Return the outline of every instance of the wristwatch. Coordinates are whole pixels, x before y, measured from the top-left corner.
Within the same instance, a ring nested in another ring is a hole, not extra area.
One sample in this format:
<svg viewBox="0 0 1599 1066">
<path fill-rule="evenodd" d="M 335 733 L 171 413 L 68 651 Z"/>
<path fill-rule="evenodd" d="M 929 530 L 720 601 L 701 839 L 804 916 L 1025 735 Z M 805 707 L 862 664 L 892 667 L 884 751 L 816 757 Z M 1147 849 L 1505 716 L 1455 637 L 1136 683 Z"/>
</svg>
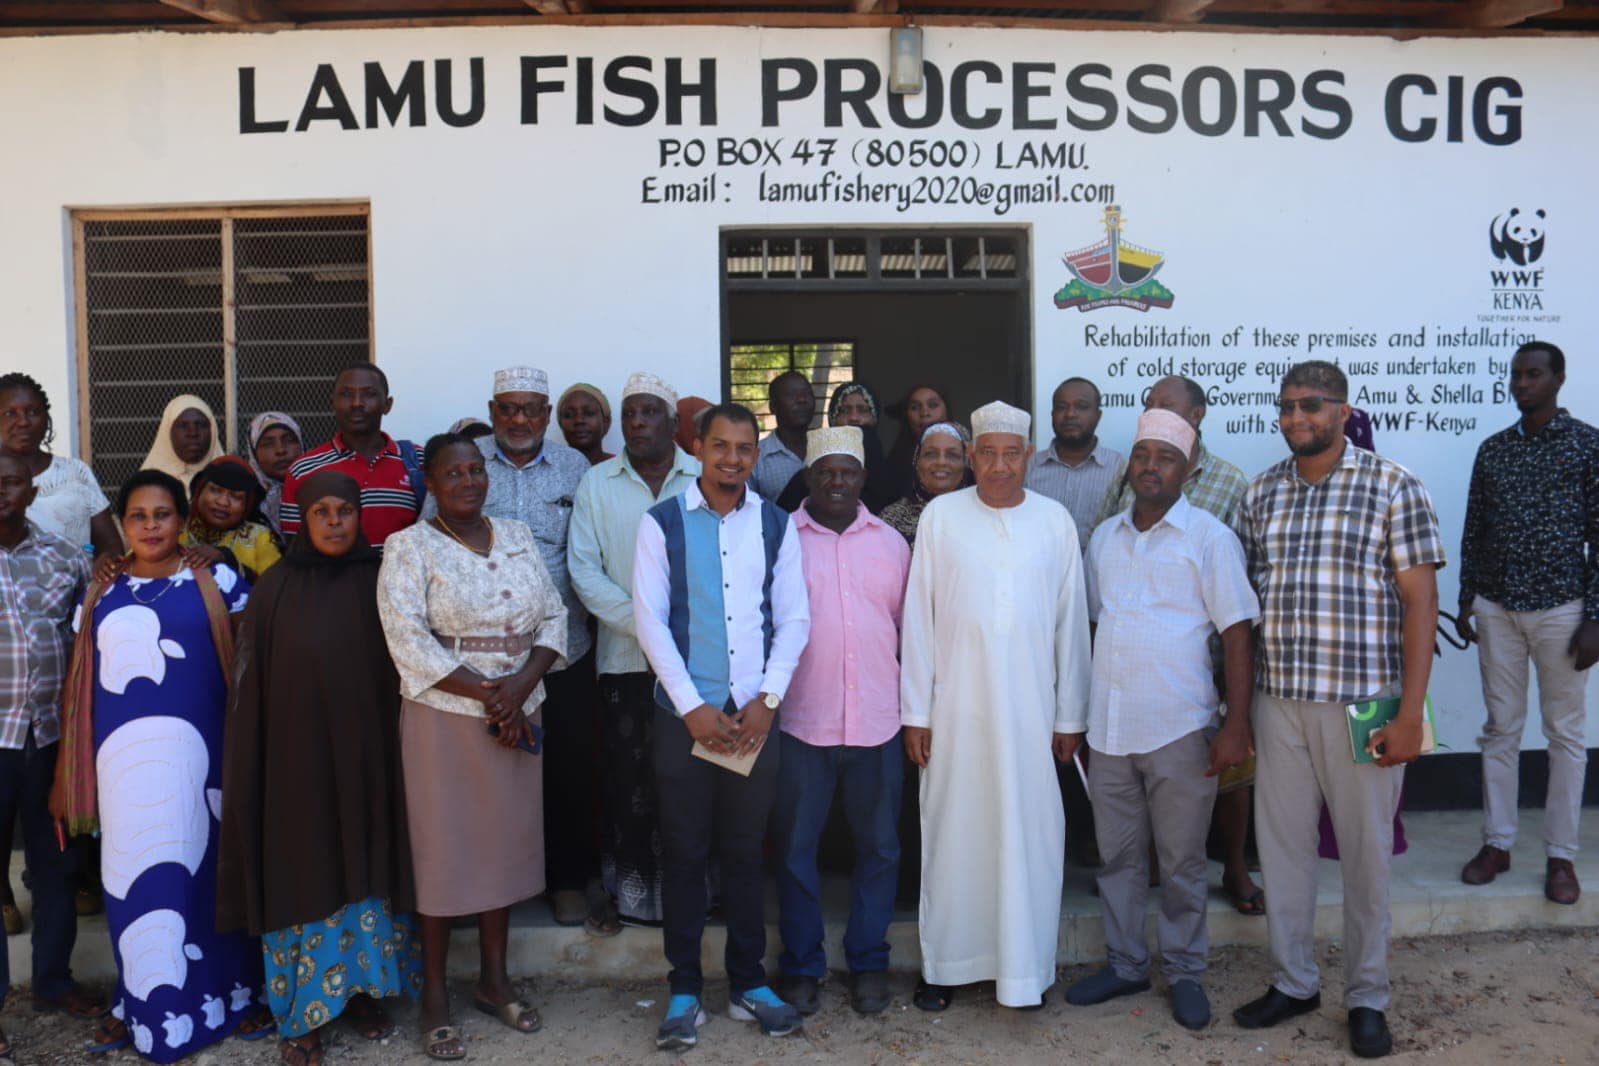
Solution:
<svg viewBox="0 0 1599 1066">
<path fill-rule="evenodd" d="M 781 699 L 778 695 L 769 692 L 762 694 L 762 701 L 769 710 L 776 711 L 781 703 Z"/>
</svg>

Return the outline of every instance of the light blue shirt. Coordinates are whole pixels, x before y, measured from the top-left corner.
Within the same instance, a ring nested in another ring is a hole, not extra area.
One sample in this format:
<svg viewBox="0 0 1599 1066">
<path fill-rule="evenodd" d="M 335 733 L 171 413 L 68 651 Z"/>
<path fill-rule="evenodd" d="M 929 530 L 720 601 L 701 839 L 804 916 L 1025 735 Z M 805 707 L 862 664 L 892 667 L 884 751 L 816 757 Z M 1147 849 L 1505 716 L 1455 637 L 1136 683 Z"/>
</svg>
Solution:
<svg viewBox="0 0 1599 1066">
<path fill-rule="evenodd" d="M 607 675 L 648 672 L 649 665 L 637 641 L 631 592 L 637 531 L 645 513 L 657 503 L 683 493 L 699 476 L 700 464 L 681 449 L 675 449 L 675 461 L 657 497 L 633 467 L 624 448 L 621 454 L 592 467 L 584 476 L 575 494 L 567 546 L 567 569 L 577 597 L 598 621 L 597 673 Z"/>
</svg>

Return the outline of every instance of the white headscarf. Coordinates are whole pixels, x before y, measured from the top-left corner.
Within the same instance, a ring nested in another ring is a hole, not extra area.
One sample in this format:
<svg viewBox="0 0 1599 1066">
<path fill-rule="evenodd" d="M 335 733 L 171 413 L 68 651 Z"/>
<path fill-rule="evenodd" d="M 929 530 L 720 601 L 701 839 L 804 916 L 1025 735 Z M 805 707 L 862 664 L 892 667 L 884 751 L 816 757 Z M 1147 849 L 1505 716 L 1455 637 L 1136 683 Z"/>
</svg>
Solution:
<svg viewBox="0 0 1599 1066">
<path fill-rule="evenodd" d="M 193 474 L 223 454 L 216 418 L 208 404 L 196 395 L 183 394 L 175 397 L 167 404 L 151 448 L 140 469 L 159 470 L 174 476 L 187 488 Z M 177 454 L 171 442 L 172 425 L 182 413 L 190 408 L 203 413 L 211 427 L 211 443 L 208 453 L 192 464 L 185 463 Z"/>
</svg>

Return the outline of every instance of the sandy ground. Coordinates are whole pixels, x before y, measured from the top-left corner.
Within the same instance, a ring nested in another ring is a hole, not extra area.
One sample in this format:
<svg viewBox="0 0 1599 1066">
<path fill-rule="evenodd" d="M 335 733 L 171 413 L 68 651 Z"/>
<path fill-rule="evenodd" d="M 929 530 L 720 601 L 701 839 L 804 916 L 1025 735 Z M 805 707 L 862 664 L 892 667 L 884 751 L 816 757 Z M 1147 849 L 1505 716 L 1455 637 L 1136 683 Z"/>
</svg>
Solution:
<svg viewBox="0 0 1599 1066">
<path fill-rule="evenodd" d="M 823 1010 L 809 1020 L 804 1034 L 775 1040 L 725 1017 L 726 985 L 711 985 L 706 996 L 712 1019 L 701 1031 L 700 1046 L 681 1058 L 692 1063 L 860 1063 L 865 1064 L 1060 1063 L 1320 1064 L 1347 1063 L 1339 950 L 1324 945 L 1320 952 L 1327 979 L 1322 1010 L 1266 1032 L 1246 1033 L 1231 1022 L 1229 1010 L 1266 989 L 1266 956 L 1254 947 L 1219 950 L 1206 984 L 1218 1017 L 1209 1030 L 1194 1035 L 1173 1024 L 1160 989 L 1093 1008 L 1071 1008 L 1061 1001 L 1064 985 L 1091 970 L 1067 968 L 1042 1012 L 1018 1013 L 995 1006 L 991 988 L 967 988 L 944 1015 L 928 1015 L 909 1006 L 912 977 L 895 975 L 896 1003 L 884 1014 L 863 1019 L 849 1010 L 842 977 L 824 986 Z M 1599 1064 L 1599 929 L 1399 940 L 1393 946 L 1395 1060 L 1447 1062 L 1450 1066 Z M 670 1061 L 653 1049 L 653 1034 L 666 994 L 664 986 L 615 984 L 585 987 L 545 981 L 533 993 L 546 1021 L 542 1033 L 521 1036 L 470 1010 L 467 985 L 454 988 L 457 1010 L 468 1039 L 471 1063 L 599 1063 Z M 87 1025 L 32 1015 L 25 991 L 15 991 L 0 1018 L 19 1064 L 83 1063 Z M 327 1064 L 422 1063 L 415 1041 L 415 1010 L 408 1004 L 394 1008 L 402 1033 L 384 1044 L 367 1044 L 340 1023 L 333 1024 Z M 197 1065 L 276 1063 L 275 1041 L 228 1041 L 189 1060 Z M 99 1060 L 108 1064 L 138 1063 L 133 1051 L 122 1051 Z"/>
</svg>

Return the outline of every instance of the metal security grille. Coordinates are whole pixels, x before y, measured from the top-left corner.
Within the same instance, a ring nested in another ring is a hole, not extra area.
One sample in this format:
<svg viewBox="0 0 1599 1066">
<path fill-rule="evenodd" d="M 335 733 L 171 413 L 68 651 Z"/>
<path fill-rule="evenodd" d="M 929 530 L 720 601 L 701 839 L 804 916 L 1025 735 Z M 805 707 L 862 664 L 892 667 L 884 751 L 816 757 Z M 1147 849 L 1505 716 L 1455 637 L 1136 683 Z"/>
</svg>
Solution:
<svg viewBox="0 0 1599 1066">
<path fill-rule="evenodd" d="M 249 420 L 264 409 L 287 412 L 300 423 L 309 447 L 332 437 L 329 401 L 333 379 L 342 365 L 371 359 L 369 217 L 365 205 L 332 206 L 132 212 L 81 211 L 74 214 L 79 365 L 79 447 L 109 492 L 139 467 L 151 446 L 165 405 L 175 394 L 194 393 L 210 404 L 218 419 L 224 450 L 244 454 Z"/>
<path fill-rule="evenodd" d="M 854 365 L 854 343 L 847 341 L 803 343 L 732 344 L 729 353 L 729 368 L 732 400 L 748 407 L 756 414 L 763 435 L 775 428 L 775 419 L 771 413 L 768 398 L 768 384 L 778 376 L 791 370 L 799 370 L 810 379 L 817 402 L 817 414 L 812 423 L 812 428 L 822 425 L 826 402 L 835 385 L 852 380 Z"/>
<path fill-rule="evenodd" d="M 1013 231 L 983 232 L 959 231 L 920 234 L 901 231 L 811 233 L 726 231 L 722 241 L 724 279 L 729 290 L 764 289 L 895 289 L 903 282 L 915 282 L 917 290 L 943 287 L 963 289 L 1012 288 L 1025 279 L 1022 271 L 1024 235 Z"/>
</svg>

